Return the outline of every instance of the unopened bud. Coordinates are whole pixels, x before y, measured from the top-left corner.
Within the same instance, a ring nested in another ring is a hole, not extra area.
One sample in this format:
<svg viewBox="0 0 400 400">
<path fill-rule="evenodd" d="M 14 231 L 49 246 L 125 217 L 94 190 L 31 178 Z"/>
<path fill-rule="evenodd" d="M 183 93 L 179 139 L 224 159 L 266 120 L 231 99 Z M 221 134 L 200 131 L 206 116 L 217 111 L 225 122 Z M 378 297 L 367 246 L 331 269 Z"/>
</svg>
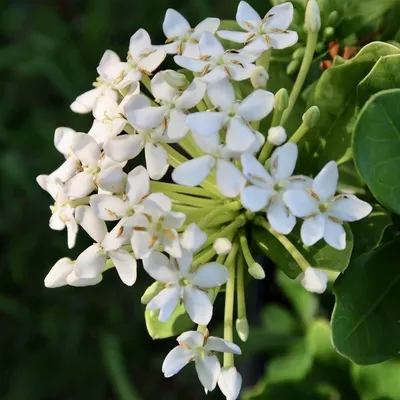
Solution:
<svg viewBox="0 0 400 400">
<path fill-rule="evenodd" d="M 152 284 L 152 285 L 148 287 L 144 293 L 141 298 L 141 303 L 145 305 L 147 305 L 165 286 L 166 285 L 162 283 L 157 281 Z"/>
<path fill-rule="evenodd" d="M 164 80 L 171 86 L 175 88 L 182 88 L 188 85 L 188 81 L 185 75 L 184 75 L 173 70 L 167 70 L 163 72 L 163 74 Z"/>
<path fill-rule="evenodd" d="M 304 123 L 308 128 L 312 128 L 317 124 L 320 117 L 320 111 L 318 107 L 316 106 L 311 106 L 306 112 L 303 116 L 302 119 Z"/>
<path fill-rule="evenodd" d="M 247 318 L 238 318 L 236 321 L 236 330 L 238 335 L 241 340 L 241 341 L 246 342 L 249 336 L 249 326 Z"/>
<path fill-rule="evenodd" d="M 261 280 L 265 278 L 265 273 L 263 269 L 260 264 L 256 263 L 254 263 L 248 270 L 249 274 L 254 278 L 258 280 Z"/>
<path fill-rule="evenodd" d="M 325 44 L 322 42 L 318 42 L 320 43 L 317 43 L 316 47 L 316 51 L 319 53 L 324 51 L 325 49 Z"/>
<path fill-rule="evenodd" d="M 304 272 L 303 276 L 301 280 L 301 283 L 304 288 L 310 292 L 321 294 L 325 291 L 327 287 L 328 277 L 324 271 L 310 267 L 308 267 Z"/>
<path fill-rule="evenodd" d="M 331 26 L 335 26 L 339 20 L 339 13 L 335 10 L 330 13 L 328 17 L 328 24 Z"/>
<path fill-rule="evenodd" d="M 215 251 L 218 255 L 223 255 L 227 254 L 231 251 L 232 247 L 232 244 L 230 240 L 226 238 L 219 238 L 217 239 L 216 239 L 213 245 L 213 247 Z"/>
<path fill-rule="evenodd" d="M 298 48 L 292 55 L 292 58 L 295 59 L 302 59 L 304 57 L 305 53 L 305 47 L 300 47 L 302 48 Z"/>
<path fill-rule="evenodd" d="M 333 27 L 326 27 L 324 30 L 324 37 L 329 38 L 333 37 L 335 33 L 335 31 Z"/>
<path fill-rule="evenodd" d="M 275 105 L 275 109 L 276 109 L 281 112 L 282 112 L 288 107 L 289 99 L 288 91 L 284 88 L 281 88 L 275 95 L 274 103 Z"/>
<path fill-rule="evenodd" d="M 301 60 L 297 59 L 293 60 L 288 64 L 286 71 L 288 75 L 291 75 L 297 72 L 298 69 L 300 68 Z"/>
<path fill-rule="evenodd" d="M 269 79 L 269 76 L 267 72 L 263 66 L 260 65 L 253 68 L 250 79 L 251 83 L 255 89 L 261 89 L 265 88 Z"/>
<path fill-rule="evenodd" d="M 320 9 L 317 0 L 309 0 L 307 4 L 305 19 L 306 26 L 308 31 L 311 32 L 317 32 L 320 30 L 321 26 L 321 22 Z"/>
<path fill-rule="evenodd" d="M 269 129 L 267 139 L 267 141 L 276 146 L 279 146 L 283 144 L 286 140 L 287 139 L 287 135 L 285 129 L 281 126 L 277 126 Z"/>
</svg>

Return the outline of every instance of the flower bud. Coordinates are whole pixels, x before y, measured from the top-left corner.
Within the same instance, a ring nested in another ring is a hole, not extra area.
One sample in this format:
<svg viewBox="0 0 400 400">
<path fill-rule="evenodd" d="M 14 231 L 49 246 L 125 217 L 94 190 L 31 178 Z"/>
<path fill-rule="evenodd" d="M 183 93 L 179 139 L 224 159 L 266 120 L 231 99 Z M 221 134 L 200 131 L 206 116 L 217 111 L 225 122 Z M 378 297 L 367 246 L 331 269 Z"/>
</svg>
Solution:
<svg viewBox="0 0 400 400">
<path fill-rule="evenodd" d="M 325 291 L 327 287 L 328 277 L 324 271 L 310 267 L 308 267 L 304 272 L 301 282 L 302 285 L 307 291 L 315 293 L 321 294 Z"/>
<path fill-rule="evenodd" d="M 171 86 L 175 88 L 182 88 L 186 86 L 187 86 L 188 82 L 186 76 L 173 70 L 167 70 L 163 72 L 163 74 L 164 80 Z"/>
<path fill-rule="evenodd" d="M 236 321 L 236 330 L 238 335 L 241 340 L 241 341 L 246 342 L 248 338 L 249 334 L 249 326 L 247 318 L 238 318 Z"/>
<path fill-rule="evenodd" d="M 267 72 L 263 66 L 260 65 L 253 68 L 250 79 L 251 83 L 255 89 L 261 89 L 265 88 L 269 79 L 269 76 Z"/>
<path fill-rule="evenodd" d="M 47 288 L 55 288 L 67 285 L 67 278 L 74 270 L 74 262 L 70 259 L 65 257 L 57 261 L 51 269 L 45 278 L 44 283 Z"/>
<path fill-rule="evenodd" d="M 232 247 L 232 244 L 230 240 L 226 238 L 219 238 L 217 239 L 216 239 L 213 245 L 213 247 L 215 251 L 218 255 L 223 255 L 227 254 L 231 251 Z"/>
<path fill-rule="evenodd" d="M 157 281 L 152 284 L 152 285 L 148 287 L 144 293 L 141 298 L 141 303 L 145 305 L 147 305 L 165 286 L 166 285 L 162 283 Z"/>
<path fill-rule="evenodd" d="M 305 53 L 305 47 L 301 47 L 299 48 L 292 54 L 292 58 L 295 59 L 302 59 L 304 57 Z"/>
<path fill-rule="evenodd" d="M 306 26 L 308 31 L 311 32 L 317 32 L 320 30 L 321 26 L 321 19 L 319 6 L 317 0 L 309 0 L 307 4 L 305 19 Z"/>
<path fill-rule="evenodd" d="M 301 63 L 301 60 L 297 59 L 293 60 L 288 64 L 286 71 L 288 75 L 292 75 L 297 72 L 297 71 L 300 67 Z"/>
<path fill-rule="evenodd" d="M 274 101 L 275 107 L 277 110 L 282 112 L 288 107 L 289 99 L 288 91 L 285 88 L 281 88 L 275 95 L 275 99 Z"/>
<path fill-rule="evenodd" d="M 316 106 L 311 106 L 306 112 L 303 116 L 302 119 L 304 123 L 307 127 L 312 128 L 317 124 L 320 117 L 320 111 L 318 107 Z"/>
<path fill-rule="evenodd" d="M 328 24 L 331 26 L 335 26 L 337 23 L 339 19 L 339 13 L 335 10 L 330 13 L 328 17 Z"/>
<path fill-rule="evenodd" d="M 242 377 L 234 366 L 230 367 L 223 367 L 220 372 L 218 379 L 218 385 L 222 393 L 223 393 L 227 400 L 236 400 L 238 397 L 241 389 L 242 383 Z"/>
<path fill-rule="evenodd" d="M 324 30 L 324 35 L 326 38 L 330 38 L 334 36 L 335 32 L 335 31 L 333 27 L 326 27 Z"/>
<path fill-rule="evenodd" d="M 316 48 L 316 52 L 319 53 L 325 50 L 325 44 L 323 42 L 319 42 L 318 44 L 317 42 Z"/>
<path fill-rule="evenodd" d="M 254 279 L 261 280 L 265 278 L 265 272 L 262 267 L 259 263 L 254 263 L 248 270 L 249 273 Z"/>
<path fill-rule="evenodd" d="M 267 139 L 267 141 L 271 143 L 276 146 L 279 146 L 283 144 L 286 140 L 287 139 L 287 135 L 285 129 L 281 126 L 277 126 L 269 129 Z"/>
</svg>

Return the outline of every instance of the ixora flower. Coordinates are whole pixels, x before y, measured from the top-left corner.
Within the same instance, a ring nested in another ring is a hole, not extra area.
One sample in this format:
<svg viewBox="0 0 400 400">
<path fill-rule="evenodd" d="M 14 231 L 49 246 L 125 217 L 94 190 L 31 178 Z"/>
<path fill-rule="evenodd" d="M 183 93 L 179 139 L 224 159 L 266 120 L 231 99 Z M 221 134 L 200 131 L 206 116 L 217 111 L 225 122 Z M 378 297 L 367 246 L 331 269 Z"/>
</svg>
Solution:
<svg viewBox="0 0 400 400">
<path fill-rule="evenodd" d="M 243 50 L 252 53 L 259 54 L 271 48 L 276 49 L 282 49 L 294 45 L 298 40 L 297 32 L 288 30 L 293 18 L 293 5 L 288 2 L 275 6 L 261 19 L 260 15 L 245 1 L 240 1 L 237 12 L 236 19 L 239 25 L 245 32 L 221 30 L 217 32 L 218 36 L 224 39 L 246 44 Z"/>
<path fill-rule="evenodd" d="M 209 83 L 214 83 L 224 78 L 228 78 L 234 81 L 241 81 L 250 78 L 252 72 L 255 67 L 253 63 L 256 57 L 248 53 L 241 53 L 237 51 L 226 51 L 220 42 L 210 32 L 205 32 L 201 37 L 199 44 L 200 57 L 197 59 L 178 55 L 174 57 L 175 62 L 180 66 L 194 72 L 200 73 L 203 81 Z"/>
<path fill-rule="evenodd" d="M 168 321 L 177 305 L 181 302 L 193 322 L 202 325 L 206 325 L 210 322 L 212 315 L 212 304 L 206 292 L 207 289 L 218 287 L 226 283 L 228 279 L 229 275 L 228 271 L 226 267 L 216 262 L 207 263 L 201 266 L 192 272 L 190 271 L 193 261 L 193 254 L 184 250 L 181 257 L 176 259 L 172 258 L 168 259 L 164 254 L 157 252 L 153 252 L 142 260 L 144 268 L 150 276 L 156 280 L 165 284 L 165 288 L 148 303 L 147 309 L 152 310 L 160 310 L 159 319 L 162 323 Z"/>
<path fill-rule="evenodd" d="M 298 155 L 298 149 L 296 144 L 288 142 L 274 151 L 269 162 L 270 166 L 270 173 L 252 154 L 246 154 L 242 155 L 241 160 L 243 168 L 243 172 L 250 184 L 244 188 L 241 194 L 241 201 L 244 207 L 253 212 L 256 212 L 267 208 L 267 218 L 273 229 L 282 234 L 287 234 L 292 231 L 296 223 L 295 215 L 288 209 L 283 200 L 284 193 L 288 190 L 296 188 L 299 189 L 310 187 L 312 182 L 310 178 L 300 175 L 296 176 L 292 176 L 295 168 Z"/>
<path fill-rule="evenodd" d="M 372 211 L 372 207 L 367 203 L 350 194 L 340 194 L 335 196 L 338 182 L 338 168 L 336 162 L 332 161 L 325 166 L 315 178 L 313 182 L 312 187 L 306 190 L 287 190 L 283 197 L 285 203 L 294 215 L 304 219 L 301 229 L 301 236 L 303 243 L 309 246 L 313 245 L 323 238 L 331 246 L 339 250 L 346 249 L 346 233 L 342 222 L 351 222 L 359 220 L 366 217 Z"/>
<path fill-rule="evenodd" d="M 182 368 L 190 362 L 194 361 L 197 374 L 201 383 L 207 391 L 211 391 L 215 389 L 221 372 L 220 362 L 214 352 L 218 352 L 231 353 L 240 355 L 241 351 L 239 347 L 233 343 L 213 336 L 209 336 L 207 331 L 205 335 L 196 331 L 189 331 L 180 335 L 177 339 L 179 346 L 175 347 L 166 357 L 162 366 L 162 371 L 167 378 L 172 376 L 179 372 Z"/>
<path fill-rule="evenodd" d="M 207 18 L 201 22 L 193 29 L 191 27 L 187 19 L 174 9 L 168 9 L 165 16 L 162 27 L 164 33 L 167 38 L 166 43 L 162 48 L 169 54 L 176 54 L 194 58 L 199 58 L 199 53 L 198 44 L 201 37 L 204 32 L 215 33 L 219 27 L 221 21 L 217 18 Z"/>
<path fill-rule="evenodd" d="M 97 71 L 99 76 L 94 84 L 95 88 L 88 91 L 77 97 L 70 107 L 73 112 L 83 114 L 88 113 L 95 109 L 97 100 L 103 97 L 111 98 L 117 101 L 118 94 L 114 89 L 113 91 L 112 83 L 103 72 L 108 66 L 117 64 L 121 61 L 119 57 L 113 50 L 106 50 L 101 59 Z"/>
<path fill-rule="evenodd" d="M 221 371 L 218 380 L 218 385 L 221 391 L 225 396 L 227 400 L 236 400 L 239 396 L 242 384 L 242 378 L 240 374 L 235 367 L 225 367 L 221 369 Z"/>
</svg>

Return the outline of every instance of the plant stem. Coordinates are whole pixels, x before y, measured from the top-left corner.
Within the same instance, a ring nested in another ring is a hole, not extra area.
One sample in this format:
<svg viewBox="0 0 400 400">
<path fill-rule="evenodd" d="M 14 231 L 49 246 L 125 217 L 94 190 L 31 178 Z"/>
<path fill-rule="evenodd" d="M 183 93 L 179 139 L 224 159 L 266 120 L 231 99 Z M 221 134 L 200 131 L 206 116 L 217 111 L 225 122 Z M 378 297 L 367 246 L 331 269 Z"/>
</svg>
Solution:
<svg viewBox="0 0 400 400">
<path fill-rule="evenodd" d="M 215 207 L 219 206 L 223 204 L 221 200 L 213 199 L 207 199 L 195 196 L 192 196 L 179 193 L 169 193 L 168 196 L 173 202 L 182 204 L 183 205 L 190 205 L 196 207 L 205 207 L 203 208 L 211 207 Z"/>
<path fill-rule="evenodd" d="M 268 158 L 274 147 L 275 146 L 271 143 L 267 141 L 266 141 L 264 145 L 258 158 L 259 162 L 262 164 L 264 164 Z"/>
<path fill-rule="evenodd" d="M 242 207 L 241 206 L 240 202 L 236 201 L 235 201 L 228 203 L 223 205 L 223 206 L 215 208 L 212 212 L 202 219 L 198 224 L 199 228 L 203 229 L 207 227 L 209 222 L 213 221 L 213 219 L 225 212 L 238 210 Z"/>
<path fill-rule="evenodd" d="M 170 193 L 180 193 L 207 198 L 217 198 L 214 196 L 208 192 L 203 188 L 199 187 L 189 187 L 176 184 L 156 181 L 150 181 L 150 187 L 152 192 L 162 192 L 168 195 Z"/>
<path fill-rule="evenodd" d="M 144 74 L 142 74 L 142 78 L 141 81 L 148 91 L 152 94 L 151 85 L 151 81 L 148 75 Z"/>
<path fill-rule="evenodd" d="M 236 289 L 237 295 L 237 315 L 238 319 L 242 319 L 247 318 L 245 299 L 244 280 L 244 267 L 245 261 L 243 255 L 238 256 L 237 280 L 237 291 Z"/>
<path fill-rule="evenodd" d="M 297 130 L 291 137 L 289 140 L 289 142 L 298 143 L 309 130 L 310 128 L 303 122 Z"/>
<path fill-rule="evenodd" d="M 268 73 L 271 57 L 271 50 L 265 50 L 261 55 L 256 61 L 256 65 L 259 65 L 264 66 L 265 69 Z"/>
<path fill-rule="evenodd" d="M 240 232 L 239 237 L 241 248 L 241 249 L 247 265 L 250 269 L 254 263 L 255 264 L 256 262 L 253 257 L 251 253 L 249 248 L 248 243 L 246 236 L 244 232 Z"/>
</svg>

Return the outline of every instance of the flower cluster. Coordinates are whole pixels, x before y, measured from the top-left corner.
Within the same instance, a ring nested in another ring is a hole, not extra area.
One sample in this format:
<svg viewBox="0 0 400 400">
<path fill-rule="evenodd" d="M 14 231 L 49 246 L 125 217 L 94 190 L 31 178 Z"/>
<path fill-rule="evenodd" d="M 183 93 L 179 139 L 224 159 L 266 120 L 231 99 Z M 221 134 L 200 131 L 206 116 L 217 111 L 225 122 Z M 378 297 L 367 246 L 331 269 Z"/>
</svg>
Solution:
<svg viewBox="0 0 400 400">
<path fill-rule="evenodd" d="M 201 383 L 208 392 L 218 385 L 228 400 L 237 399 L 242 380 L 234 365 L 233 354 L 240 354 L 240 348 L 232 343 L 233 299 L 237 280 L 236 295 L 244 299 L 243 266 L 247 264 L 249 273 L 259 280 L 266 275 L 250 252 L 245 228 L 257 215 L 274 235 L 288 235 L 294 228 L 298 218 L 302 219 L 301 240 L 309 247 L 322 239 L 340 251 L 346 247 L 346 235 L 343 222 L 359 220 L 369 214 L 371 207 L 351 194 L 337 194 L 338 170 L 335 162 L 328 163 L 314 179 L 294 173 L 299 152 L 297 142 L 300 134 L 294 134 L 288 142 L 281 118 L 288 105 L 286 90 L 274 94 L 266 89 L 268 78 L 268 56 L 271 49 L 281 49 L 294 45 L 298 41 L 297 33 L 288 29 L 293 19 L 293 5 L 286 3 L 273 7 L 262 19 L 247 2 L 240 1 L 236 18 L 243 31 L 219 30 L 220 22 L 218 18 L 207 18 L 192 29 L 185 17 L 169 8 L 163 23 L 166 45 L 153 45 L 147 32 L 141 28 L 131 37 L 126 62 L 110 49 L 105 52 L 97 68 L 98 76 L 93 89 L 79 96 L 70 107 L 75 113 L 93 113 L 94 122 L 87 134 L 59 127 L 55 133 L 55 147 L 65 158 L 63 164 L 49 175 L 37 177 L 38 184 L 52 196 L 50 227 L 56 230 L 68 229 L 68 248 L 73 248 L 79 226 L 93 239 L 93 243 L 74 260 L 63 258 L 56 263 L 44 280 L 47 287 L 96 285 L 100 282 L 105 271 L 114 267 L 123 283 L 131 286 L 136 282 L 138 261 L 156 282 L 146 296 L 147 308 L 162 322 L 169 321 L 177 306 L 183 306 L 191 320 L 199 326 L 198 331 L 183 332 L 177 339 L 179 345 L 166 356 L 162 369 L 167 378 L 193 360 Z M 224 339 L 209 336 L 207 328 L 213 313 L 213 304 L 221 286 L 226 285 Z M 326 288 L 326 275 L 310 266 L 304 270 L 303 285 L 310 290 L 321 293 Z M 240 338 L 246 341 L 248 334 L 246 309 L 238 309 L 237 330 Z M 160 70 L 153 75 L 168 54 L 174 55 L 174 60 L 184 71 Z M 317 110 L 311 109 L 303 116 L 302 134 L 315 124 Z M 242 49 L 224 49 L 224 39 L 243 44 Z M 269 114 L 273 114 L 270 130 L 262 129 Z M 224 352 L 224 364 L 222 369 L 215 352 Z M 172 182 L 161 182 L 172 166 Z M 145 167 L 139 164 L 144 149 Z"/>
</svg>

